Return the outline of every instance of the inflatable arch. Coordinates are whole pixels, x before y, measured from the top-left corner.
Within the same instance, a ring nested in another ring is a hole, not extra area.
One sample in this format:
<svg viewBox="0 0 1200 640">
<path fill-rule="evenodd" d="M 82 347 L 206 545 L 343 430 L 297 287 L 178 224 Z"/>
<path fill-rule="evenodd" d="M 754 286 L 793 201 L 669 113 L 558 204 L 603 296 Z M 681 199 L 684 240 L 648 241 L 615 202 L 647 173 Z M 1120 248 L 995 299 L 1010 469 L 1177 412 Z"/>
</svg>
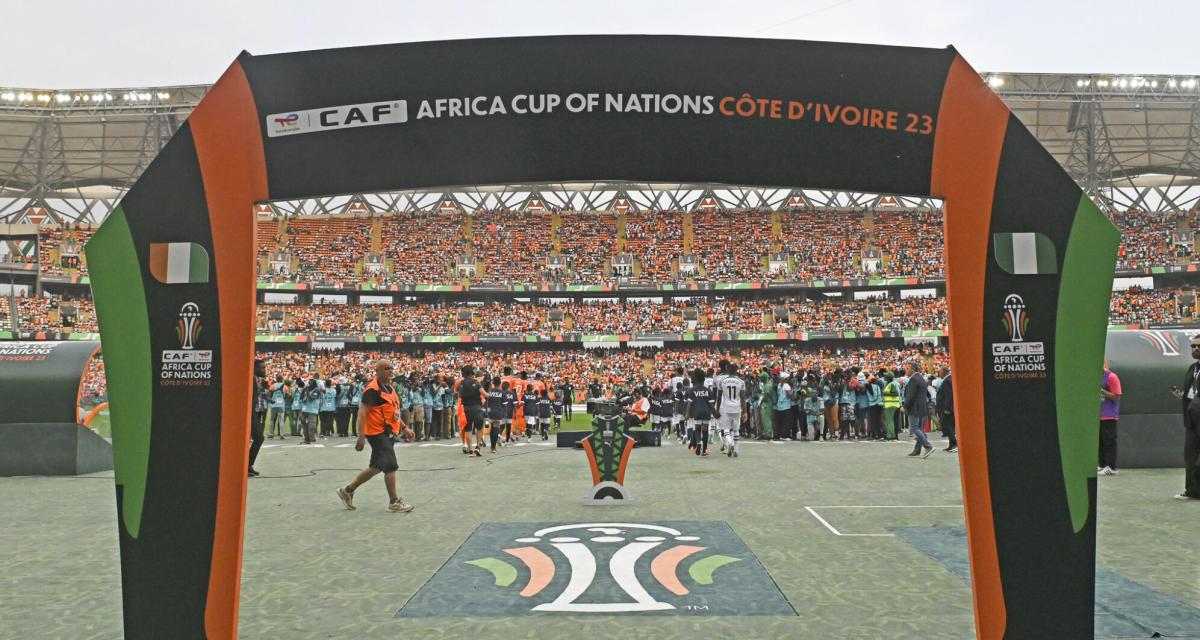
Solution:
<svg viewBox="0 0 1200 640">
<path fill-rule="evenodd" d="M 572 36 L 414 43 L 261 56 L 241 55 L 226 71 L 86 247 L 110 379 L 126 637 L 230 638 L 236 635 L 245 500 L 255 296 L 255 202 L 332 194 L 459 185 L 596 180 L 734 183 L 938 196 L 945 199 L 946 262 L 962 477 L 978 635 L 984 638 L 1091 637 L 1093 625 L 1097 395 L 1118 232 L 954 49 L 924 49 L 794 41 L 658 36 Z"/>
</svg>

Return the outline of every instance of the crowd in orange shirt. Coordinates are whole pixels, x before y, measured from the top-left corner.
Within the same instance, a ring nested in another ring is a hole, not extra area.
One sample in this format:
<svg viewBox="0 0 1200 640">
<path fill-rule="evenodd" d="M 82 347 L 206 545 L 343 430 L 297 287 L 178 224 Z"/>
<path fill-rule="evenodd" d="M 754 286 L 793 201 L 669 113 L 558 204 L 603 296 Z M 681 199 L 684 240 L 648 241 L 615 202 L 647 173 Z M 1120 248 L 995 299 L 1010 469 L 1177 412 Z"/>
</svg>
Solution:
<svg viewBox="0 0 1200 640">
<path fill-rule="evenodd" d="M 677 272 L 672 265 L 683 253 L 683 215 L 676 211 L 656 211 L 630 212 L 626 215 L 625 235 L 626 239 L 625 252 L 639 262 L 640 274 L 634 280 L 648 282 L 668 282 L 677 280 Z"/>
<path fill-rule="evenodd" d="M 75 255 L 79 256 L 78 271 L 72 275 L 87 276 L 88 273 L 84 259 L 84 247 L 95 232 L 95 228 L 85 225 L 76 224 L 62 227 L 41 227 L 38 232 L 39 269 L 44 275 L 59 276 L 64 275 L 63 260 L 63 255 Z M 51 255 L 59 255 L 58 259 L 54 259 Z"/>
<path fill-rule="evenodd" d="M 772 248 L 772 235 L 771 212 L 756 210 L 723 210 L 700 211 L 693 215 L 693 250 L 704 269 L 704 279 L 710 281 L 760 281 L 766 279 L 765 259 Z"/>
<path fill-rule="evenodd" d="M 399 212 L 384 215 L 382 219 L 381 232 L 384 259 L 391 262 L 391 270 L 379 278 L 365 278 L 382 284 L 403 283 L 443 283 L 455 280 L 453 269 L 454 261 L 466 252 L 466 245 L 462 233 L 462 213 Z"/>
<path fill-rule="evenodd" d="M 1188 324 L 1196 322 L 1197 312 L 1194 291 L 1184 292 L 1180 290 L 1148 289 L 1133 287 L 1122 291 L 1114 292 L 1110 305 L 1110 324 L 1124 325 L 1129 324 L 1153 325 L 1176 324 Z"/>
</svg>

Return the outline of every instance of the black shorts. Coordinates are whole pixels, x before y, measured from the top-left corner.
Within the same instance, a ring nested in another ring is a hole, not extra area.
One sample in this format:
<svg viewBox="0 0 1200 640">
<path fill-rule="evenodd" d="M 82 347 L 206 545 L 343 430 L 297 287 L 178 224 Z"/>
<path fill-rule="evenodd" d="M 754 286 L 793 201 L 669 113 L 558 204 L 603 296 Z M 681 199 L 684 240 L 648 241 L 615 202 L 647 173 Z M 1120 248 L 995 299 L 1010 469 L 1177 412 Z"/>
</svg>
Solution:
<svg viewBox="0 0 1200 640">
<path fill-rule="evenodd" d="M 467 421 L 466 430 L 469 431 L 482 430 L 484 421 L 484 411 L 482 407 L 476 406 L 464 406 L 464 413 Z"/>
<path fill-rule="evenodd" d="M 388 433 L 369 436 L 366 438 L 371 448 L 371 455 L 369 467 L 386 473 L 393 472 L 398 470 L 398 465 L 394 450 L 394 445 Z"/>
</svg>

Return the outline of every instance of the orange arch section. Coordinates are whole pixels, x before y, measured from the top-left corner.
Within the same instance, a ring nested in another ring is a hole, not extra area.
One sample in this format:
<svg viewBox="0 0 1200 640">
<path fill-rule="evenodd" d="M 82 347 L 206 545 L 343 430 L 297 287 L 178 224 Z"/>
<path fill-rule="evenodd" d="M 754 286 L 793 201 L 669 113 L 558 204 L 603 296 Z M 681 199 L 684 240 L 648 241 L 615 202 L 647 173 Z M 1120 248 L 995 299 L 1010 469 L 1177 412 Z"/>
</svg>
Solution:
<svg viewBox="0 0 1200 640">
<path fill-rule="evenodd" d="M 689 556 L 706 548 L 686 545 L 678 545 L 659 554 L 651 563 L 651 571 L 656 580 L 665 588 L 677 596 L 687 595 L 690 591 L 681 583 L 677 576 L 676 571 L 680 563 Z"/>
<path fill-rule="evenodd" d="M 221 374 L 224 386 L 221 403 L 221 447 L 211 570 L 205 610 L 205 628 L 208 638 L 235 638 L 237 631 L 249 442 L 251 371 L 254 349 L 255 282 L 251 276 L 255 268 L 255 233 L 252 209 L 254 203 L 269 197 L 264 152 L 255 101 L 240 61 L 232 64 L 189 118 L 209 210 L 221 318 L 220 339 L 222 345 Z"/>
<path fill-rule="evenodd" d="M 504 549 L 505 552 L 521 560 L 528 568 L 530 572 L 530 579 L 525 588 L 519 594 L 526 598 L 535 596 L 543 590 L 552 580 L 555 574 L 554 564 L 550 557 L 540 550 L 534 547 L 519 547 L 521 548 Z"/>
<path fill-rule="evenodd" d="M 954 398 L 961 438 L 959 457 L 971 564 L 975 619 L 978 637 L 987 639 L 1004 637 L 1006 625 L 1006 609 L 1000 575 L 984 427 L 983 370 L 983 303 L 989 238 L 979 230 L 989 228 L 998 169 L 1010 114 L 1006 105 L 985 85 L 983 79 L 958 55 L 949 70 L 939 110 L 933 157 L 931 193 L 945 198 L 945 243 L 952 363 L 956 385 Z"/>
</svg>

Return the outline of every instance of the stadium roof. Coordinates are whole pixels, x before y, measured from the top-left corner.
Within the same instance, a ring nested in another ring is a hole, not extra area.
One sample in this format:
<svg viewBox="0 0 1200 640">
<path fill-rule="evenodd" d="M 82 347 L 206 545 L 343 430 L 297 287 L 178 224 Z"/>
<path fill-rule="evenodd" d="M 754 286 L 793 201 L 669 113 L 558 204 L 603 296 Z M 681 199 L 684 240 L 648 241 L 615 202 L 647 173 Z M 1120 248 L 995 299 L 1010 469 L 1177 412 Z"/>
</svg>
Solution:
<svg viewBox="0 0 1200 640">
<path fill-rule="evenodd" d="M 983 77 L 1086 191 L 1116 207 L 1138 206 L 1156 210 L 1194 208 L 1200 184 L 1200 79 L 1195 76 L 1076 74 L 984 73 Z M 132 184 L 205 94 L 207 85 L 131 89 L 51 90 L 0 88 L 0 221 L 17 222 L 29 206 L 46 208 L 55 219 L 100 219 Z M 1149 195 L 1157 204 L 1145 207 Z"/>
</svg>

